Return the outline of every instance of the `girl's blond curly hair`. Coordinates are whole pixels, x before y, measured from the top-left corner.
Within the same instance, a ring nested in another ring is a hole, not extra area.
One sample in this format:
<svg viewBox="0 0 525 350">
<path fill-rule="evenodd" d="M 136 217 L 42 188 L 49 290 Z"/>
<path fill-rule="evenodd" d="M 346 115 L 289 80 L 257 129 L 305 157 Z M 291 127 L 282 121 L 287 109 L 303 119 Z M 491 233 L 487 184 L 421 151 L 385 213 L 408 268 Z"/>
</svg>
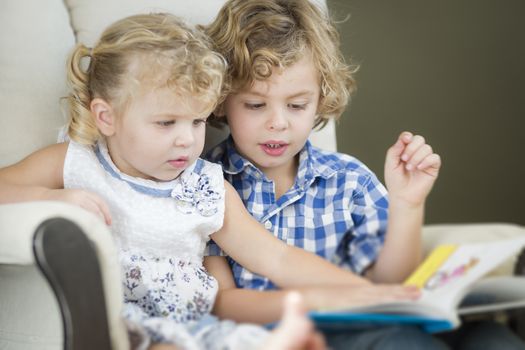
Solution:
<svg viewBox="0 0 525 350">
<path fill-rule="evenodd" d="M 79 43 L 69 56 L 67 67 L 67 78 L 71 91 L 66 98 L 69 109 L 68 135 L 73 140 L 83 144 L 94 144 L 101 136 L 90 113 L 90 103 L 95 98 L 101 98 L 109 102 L 118 114 L 122 114 L 135 94 L 151 89 L 167 87 L 180 95 L 190 94 L 198 99 L 202 104 L 202 109 L 199 113 L 211 113 L 216 107 L 222 96 L 222 86 L 226 65 L 224 59 L 212 50 L 207 38 L 201 31 L 195 30 L 174 15 L 163 13 L 131 16 L 116 22 L 104 31 L 98 43 L 91 49 Z"/>
<path fill-rule="evenodd" d="M 210 25 L 203 27 L 218 52 L 224 56 L 228 64 L 228 71 L 225 85 L 228 92 L 234 93 L 258 80 L 264 80 L 271 76 L 273 67 L 287 68 L 309 53 L 319 74 L 321 94 L 315 127 L 323 128 L 330 118 L 339 118 L 349 101 L 350 96 L 355 88 L 355 81 L 353 75 L 357 67 L 346 63 L 340 48 L 339 34 L 327 12 L 320 8 L 309 0 L 228 0 L 216 18 Z M 219 118 L 218 121 L 225 123 L 225 118 Z"/>
</svg>

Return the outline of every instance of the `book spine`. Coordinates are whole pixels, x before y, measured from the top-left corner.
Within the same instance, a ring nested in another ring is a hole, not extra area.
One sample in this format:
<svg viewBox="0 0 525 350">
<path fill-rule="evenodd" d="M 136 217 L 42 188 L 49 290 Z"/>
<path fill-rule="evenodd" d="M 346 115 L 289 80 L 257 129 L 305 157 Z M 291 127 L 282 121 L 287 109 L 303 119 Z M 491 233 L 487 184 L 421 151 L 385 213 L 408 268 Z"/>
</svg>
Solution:
<svg viewBox="0 0 525 350">
<path fill-rule="evenodd" d="M 413 285 L 418 287 L 422 289 L 426 282 L 442 265 L 453 253 L 457 249 L 457 245 L 440 245 L 432 251 L 432 252 L 424 261 L 408 278 L 404 283 L 406 285 Z"/>
</svg>

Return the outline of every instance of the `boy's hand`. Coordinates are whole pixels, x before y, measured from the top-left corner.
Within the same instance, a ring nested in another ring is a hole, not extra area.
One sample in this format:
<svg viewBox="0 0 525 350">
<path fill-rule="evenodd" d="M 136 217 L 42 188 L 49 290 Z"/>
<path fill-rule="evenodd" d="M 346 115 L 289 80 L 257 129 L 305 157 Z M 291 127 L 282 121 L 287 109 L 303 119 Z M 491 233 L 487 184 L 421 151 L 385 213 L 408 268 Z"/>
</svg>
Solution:
<svg viewBox="0 0 525 350">
<path fill-rule="evenodd" d="M 107 225 L 111 225 L 111 217 L 109 208 L 103 199 L 94 193 L 88 191 L 75 189 L 53 189 L 46 192 L 44 199 L 62 201 L 79 206 L 93 213 L 101 218 Z"/>
<path fill-rule="evenodd" d="M 396 143 L 390 147 L 386 155 L 385 168 L 385 182 L 391 199 L 399 199 L 411 205 L 418 205 L 423 204 L 433 185 L 438 175 L 441 164 L 441 160 L 439 155 L 434 153 L 430 145 L 426 144 L 425 139 L 419 135 L 414 135 L 409 132 L 402 132 Z"/>
<path fill-rule="evenodd" d="M 414 301 L 421 297 L 421 292 L 416 286 L 406 286 L 398 284 L 368 284 L 366 285 L 334 286 L 330 286 L 314 288 L 306 288 L 300 291 L 305 296 L 305 300 L 309 309 L 318 310 L 332 310 L 353 307 L 360 307 L 378 304 L 402 301 Z"/>
</svg>

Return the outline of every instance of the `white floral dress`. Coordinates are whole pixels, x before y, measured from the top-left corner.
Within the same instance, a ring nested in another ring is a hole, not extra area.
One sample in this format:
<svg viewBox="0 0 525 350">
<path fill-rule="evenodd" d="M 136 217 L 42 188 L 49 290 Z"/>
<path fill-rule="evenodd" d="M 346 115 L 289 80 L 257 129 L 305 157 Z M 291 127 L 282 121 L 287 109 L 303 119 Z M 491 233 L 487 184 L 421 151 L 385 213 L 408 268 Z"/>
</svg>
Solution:
<svg viewBox="0 0 525 350">
<path fill-rule="evenodd" d="M 221 166 L 199 159 L 176 179 L 168 182 L 161 182 L 131 177 L 122 173 L 113 163 L 103 142 L 99 142 L 94 148 L 70 141 L 64 165 L 64 187 L 87 189 L 103 197 L 110 208 L 112 219 L 111 230 L 117 244 L 122 269 L 125 307 L 124 315 L 133 331 L 141 333 L 143 342 L 139 347 L 146 347 L 149 341 L 173 343 L 184 349 L 247 349 L 258 346 L 267 335 L 267 331 L 260 327 L 252 325 L 239 325 L 229 321 L 219 321 L 210 315 L 218 288 L 217 281 L 207 273 L 202 264 L 204 250 L 210 235 L 222 226 L 224 214 L 224 183 Z"/>
</svg>

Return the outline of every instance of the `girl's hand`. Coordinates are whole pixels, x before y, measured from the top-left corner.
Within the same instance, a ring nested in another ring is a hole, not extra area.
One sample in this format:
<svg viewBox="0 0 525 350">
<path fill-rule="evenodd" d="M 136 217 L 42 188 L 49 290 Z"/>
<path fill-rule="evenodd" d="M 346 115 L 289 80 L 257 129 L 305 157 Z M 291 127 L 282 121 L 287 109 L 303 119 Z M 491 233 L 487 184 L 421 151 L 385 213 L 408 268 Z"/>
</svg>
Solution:
<svg viewBox="0 0 525 350">
<path fill-rule="evenodd" d="M 419 135 L 414 135 L 409 132 L 402 132 L 396 143 L 390 147 L 386 155 L 385 168 L 385 181 L 391 200 L 401 199 L 408 204 L 413 205 L 419 205 L 423 204 L 433 185 L 438 175 L 441 164 L 441 160 L 439 155 L 433 152 L 432 147 L 426 143 L 424 138 Z"/>
<path fill-rule="evenodd" d="M 273 331 L 263 345 L 259 350 L 326 350 L 325 340 L 321 334 L 315 331 L 312 321 L 308 317 L 300 294 L 295 292 L 291 292 L 285 297 L 284 304 L 284 311 L 281 319 L 278 325 Z"/>
<path fill-rule="evenodd" d="M 111 225 L 111 217 L 108 205 L 105 202 L 101 197 L 91 192 L 83 190 L 73 189 L 51 189 L 44 194 L 44 199 L 62 201 L 79 206 L 93 213 L 101 218 L 108 226 Z"/>
</svg>

